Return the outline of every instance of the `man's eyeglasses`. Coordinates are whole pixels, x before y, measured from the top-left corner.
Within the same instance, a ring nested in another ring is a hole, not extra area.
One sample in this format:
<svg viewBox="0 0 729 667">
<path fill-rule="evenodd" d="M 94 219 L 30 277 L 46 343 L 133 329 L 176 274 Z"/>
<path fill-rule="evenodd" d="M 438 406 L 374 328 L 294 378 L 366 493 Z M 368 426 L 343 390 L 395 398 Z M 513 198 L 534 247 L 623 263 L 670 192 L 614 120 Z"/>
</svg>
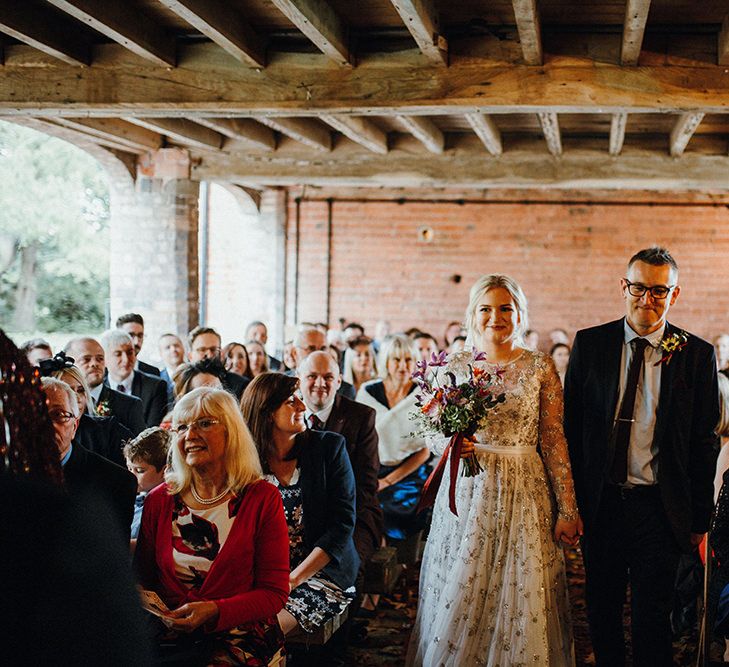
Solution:
<svg viewBox="0 0 729 667">
<path fill-rule="evenodd" d="M 214 346 L 212 347 L 201 347 L 193 348 L 193 352 L 203 355 L 209 353 L 213 356 L 218 356 L 222 349 L 218 346 Z"/>
<path fill-rule="evenodd" d="M 182 423 L 173 426 L 170 430 L 180 436 L 182 436 L 188 433 L 190 429 L 194 427 L 197 430 L 203 432 L 210 430 L 214 426 L 220 423 L 220 420 L 213 418 L 205 417 L 196 420 L 188 424 Z"/>
<path fill-rule="evenodd" d="M 72 420 L 75 419 L 75 415 L 69 412 L 61 410 L 51 410 L 49 413 L 49 417 L 52 422 L 59 424 L 63 424 L 67 423 Z"/>
<path fill-rule="evenodd" d="M 649 287 L 639 283 L 633 283 L 624 278 L 629 294 L 635 297 L 642 297 L 646 292 L 650 292 L 653 299 L 660 300 L 664 300 L 675 286 L 676 285 L 670 286 L 657 285 Z"/>
</svg>

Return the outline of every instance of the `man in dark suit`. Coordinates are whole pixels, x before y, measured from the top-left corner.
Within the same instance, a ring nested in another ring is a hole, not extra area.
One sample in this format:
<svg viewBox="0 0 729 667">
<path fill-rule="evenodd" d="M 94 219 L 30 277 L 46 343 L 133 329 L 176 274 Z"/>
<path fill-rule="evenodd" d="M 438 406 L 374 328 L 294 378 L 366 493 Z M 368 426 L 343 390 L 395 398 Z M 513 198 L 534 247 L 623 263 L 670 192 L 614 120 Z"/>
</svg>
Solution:
<svg viewBox="0 0 729 667">
<path fill-rule="evenodd" d="M 149 375 L 160 376 L 160 369 L 150 364 L 145 363 L 138 358 L 144 341 L 144 321 L 141 315 L 136 313 L 128 313 L 117 318 L 116 324 L 116 328 L 123 330 L 130 335 L 134 348 L 137 359 L 136 360 L 135 369 L 143 372 Z"/>
<path fill-rule="evenodd" d="M 136 396 L 141 400 L 145 422 L 147 426 L 158 426 L 166 413 L 167 407 L 167 385 L 161 378 L 148 375 L 140 371 L 134 369 L 136 356 L 131 338 L 127 333 L 120 329 L 111 329 L 102 334 L 101 341 L 104 350 L 108 375 L 104 382 L 120 393 Z"/>
<path fill-rule="evenodd" d="M 252 340 L 258 342 L 265 347 L 268 339 L 267 327 L 262 321 L 253 321 L 246 326 L 245 341 Z M 283 362 L 269 354 L 267 354 L 268 360 L 268 368 L 272 371 L 280 371 Z"/>
<path fill-rule="evenodd" d="M 213 328 L 199 326 L 192 330 L 188 335 L 189 352 L 188 353 L 189 360 L 194 363 L 213 358 L 220 359 L 221 347 L 221 337 Z M 250 380 L 227 370 L 223 379 L 223 383 L 226 389 L 235 395 L 239 401 L 244 391 Z"/>
<path fill-rule="evenodd" d="M 54 428 L 55 443 L 58 449 L 63 468 L 65 485 L 72 496 L 87 499 L 100 498 L 105 507 L 109 521 L 116 525 L 124 540 L 125 546 L 129 543 L 137 486 L 136 477 L 127 470 L 88 450 L 72 442 L 78 426 L 79 416 L 79 409 L 74 392 L 67 384 L 57 379 L 44 377 L 41 382 L 47 400 L 48 412 Z"/>
<path fill-rule="evenodd" d="M 676 570 L 680 554 L 694 549 L 708 528 L 713 504 L 713 480 L 718 440 L 714 432 L 719 415 L 715 359 L 712 345 L 667 323 L 666 315 L 679 296 L 678 266 L 666 249 L 649 247 L 633 256 L 621 284 L 626 307 L 625 318 L 577 333 L 565 380 L 565 426 L 579 507 L 584 524 L 583 550 L 586 572 L 586 602 L 597 665 L 619 666 L 625 663 L 622 611 L 628 581 L 631 587 L 632 645 L 635 665 L 672 665 L 670 615 Z"/>
<path fill-rule="evenodd" d="M 320 329 L 313 327 L 305 326 L 300 328 L 294 340 L 294 346 L 292 350 L 292 356 L 298 368 L 306 357 L 314 352 L 327 350 L 326 336 Z M 351 400 L 354 400 L 356 393 L 354 386 L 343 380 L 342 380 L 336 393 Z M 285 374 L 293 376 L 298 373 L 295 371 L 287 371 Z"/>
<path fill-rule="evenodd" d="M 104 383 L 106 364 L 104 350 L 100 343 L 93 338 L 85 337 L 77 337 L 68 342 L 64 348 L 64 352 L 75 359 L 75 364 L 83 373 L 90 389 L 88 407 L 89 413 L 104 416 L 114 416 L 136 436 L 147 427 L 141 402 L 136 396 L 119 393 Z"/>
<path fill-rule="evenodd" d="M 159 352 L 164 365 L 160 372 L 160 377 L 167 383 L 168 391 L 168 407 L 171 408 L 174 404 L 174 384 L 172 381 L 172 377 L 179 365 L 185 362 L 185 350 L 181 339 L 176 334 L 170 333 L 165 333 L 160 338 L 158 342 Z"/>
<path fill-rule="evenodd" d="M 300 389 L 306 408 L 306 421 L 310 428 L 335 432 L 344 436 L 355 477 L 357 516 L 354 535 L 355 546 L 363 565 L 379 547 L 383 531 L 382 514 L 377 498 L 379 465 L 378 438 L 375 428 L 375 410 L 336 394 L 341 380 L 338 365 L 327 352 L 315 352 L 305 358 L 298 370 L 301 381 Z"/>
</svg>

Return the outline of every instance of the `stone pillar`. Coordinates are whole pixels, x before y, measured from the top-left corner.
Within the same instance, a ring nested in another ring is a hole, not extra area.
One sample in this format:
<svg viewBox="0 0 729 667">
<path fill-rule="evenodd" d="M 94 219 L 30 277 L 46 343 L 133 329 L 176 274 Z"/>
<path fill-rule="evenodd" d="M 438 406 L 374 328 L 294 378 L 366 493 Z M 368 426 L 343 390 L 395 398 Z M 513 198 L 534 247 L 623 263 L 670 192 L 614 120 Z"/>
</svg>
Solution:
<svg viewBox="0 0 729 667">
<path fill-rule="evenodd" d="M 136 181 L 112 179 L 111 198 L 110 312 L 112 325 L 117 316 L 126 312 L 139 312 L 145 319 L 146 341 L 141 357 L 158 360 L 157 339 L 164 332 L 176 332 L 183 338 L 198 322 L 198 207 L 199 183 L 189 180 L 189 155 L 183 149 L 162 149 L 145 158 L 139 163 Z"/>
</svg>

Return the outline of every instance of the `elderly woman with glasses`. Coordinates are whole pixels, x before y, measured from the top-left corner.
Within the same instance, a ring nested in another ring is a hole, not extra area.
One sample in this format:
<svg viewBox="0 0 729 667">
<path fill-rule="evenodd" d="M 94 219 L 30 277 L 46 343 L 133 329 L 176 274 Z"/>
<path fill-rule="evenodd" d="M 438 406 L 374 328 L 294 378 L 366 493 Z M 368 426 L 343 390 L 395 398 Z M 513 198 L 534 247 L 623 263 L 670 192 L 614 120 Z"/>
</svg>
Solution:
<svg viewBox="0 0 729 667">
<path fill-rule="evenodd" d="M 159 628 L 158 639 L 163 659 L 174 661 L 183 657 L 191 664 L 269 664 L 283 648 L 283 635 L 275 617 L 287 600 L 289 575 L 288 534 L 280 496 L 274 487 L 263 480 L 256 449 L 234 397 L 224 390 L 201 386 L 182 397 L 174 408 L 172 429 L 175 435 L 165 482 L 146 496 L 135 560 L 142 586 L 157 593 L 171 611 L 163 620 L 168 629 Z"/>
<path fill-rule="evenodd" d="M 243 415 L 253 434 L 266 477 L 280 489 L 288 525 L 291 571 L 289 576 L 290 596 L 285 609 L 279 613 L 279 622 L 286 635 L 298 626 L 306 633 L 313 633 L 327 621 L 342 612 L 354 597 L 354 585 L 359 565 L 359 558 L 354 546 L 353 538 L 355 519 L 355 482 L 344 439 L 341 435 L 330 432 L 307 430 L 304 419 L 305 406 L 298 394 L 299 379 L 279 373 L 265 373 L 256 377 L 246 389 L 241 402 Z"/>
</svg>

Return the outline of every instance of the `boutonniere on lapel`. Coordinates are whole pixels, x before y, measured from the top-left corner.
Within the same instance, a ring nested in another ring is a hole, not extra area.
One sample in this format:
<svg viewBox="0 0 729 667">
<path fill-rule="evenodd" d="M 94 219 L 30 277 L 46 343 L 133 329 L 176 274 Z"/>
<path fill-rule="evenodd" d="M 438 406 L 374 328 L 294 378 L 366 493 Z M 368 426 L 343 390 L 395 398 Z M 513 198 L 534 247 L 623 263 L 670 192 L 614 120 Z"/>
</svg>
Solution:
<svg viewBox="0 0 729 667">
<path fill-rule="evenodd" d="M 103 417 L 111 415 L 111 409 L 108 400 L 105 399 L 97 404 L 96 407 L 95 412 L 97 416 L 101 416 Z"/>
<path fill-rule="evenodd" d="M 669 335 L 665 335 L 658 344 L 658 348 L 662 353 L 662 358 L 653 365 L 656 366 L 663 364 L 668 365 L 674 354 L 682 350 L 687 345 L 688 339 L 688 334 L 684 331 L 680 330 Z"/>
</svg>

